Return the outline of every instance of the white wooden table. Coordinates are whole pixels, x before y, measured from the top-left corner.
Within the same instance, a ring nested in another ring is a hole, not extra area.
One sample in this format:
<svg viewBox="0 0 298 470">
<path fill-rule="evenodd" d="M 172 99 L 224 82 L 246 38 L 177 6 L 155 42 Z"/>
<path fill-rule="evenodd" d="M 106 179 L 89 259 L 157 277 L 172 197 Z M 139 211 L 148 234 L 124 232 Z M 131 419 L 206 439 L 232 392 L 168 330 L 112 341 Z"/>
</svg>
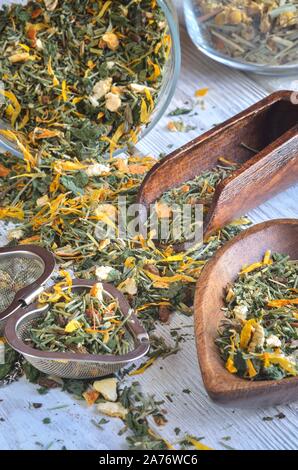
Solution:
<svg viewBox="0 0 298 470">
<path fill-rule="evenodd" d="M 194 340 L 192 334 L 182 346 L 182 350 L 178 354 L 156 362 L 144 374 L 137 377 L 141 383 L 144 392 L 155 394 L 157 398 L 163 400 L 167 392 L 173 395 L 173 402 L 166 402 L 168 422 L 164 428 L 153 428 L 173 444 L 177 439 L 173 428 L 180 427 L 181 435 L 188 433 L 204 437 L 203 442 L 216 449 L 223 449 L 222 438 L 228 436 L 232 438 L 225 443 L 236 449 L 298 449 L 298 418 L 297 414 L 298 404 L 263 410 L 234 410 L 221 408 L 210 401 L 203 386 L 198 366 Z M 100 419 L 95 407 L 87 408 L 84 402 L 78 402 L 68 394 L 56 389 L 43 396 L 38 394 L 37 387 L 23 379 L 0 390 L 0 449 L 61 449 L 63 445 L 68 449 L 121 449 L 126 448 L 125 438 L 117 435 L 123 424 L 116 418 L 112 418 L 102 432 L 92 424 L 92 419 Z M 198 115 L 188 119 L 198 128 L 188 133 L 170 133 L 165 127 L 170 118 L 164 117 L 155 130 L 137 146 L 142 153 L 156 156 L 162 152 L 169 153 L 169 144 L 173 144 L 173 149 L 179 146 L 218 123 L 239 112 L 274 90 L 291 87 L 293 79 L 272 79 L 246 75 L 217 64 L 202 56 L 191 43 L 182 26 L 183 62 L 181 77 L 170 110 L 194 98 L 194 91 L 202 87 L 209 87 L 210 91 L 205 100 L 205 111 L 197 107 Z M 294 186 L 249 214 L 253 221 L 257 222 L 278 217 L 298 217 L 298 186 Z M 186 332 L 193 333 L 192 320 L 176 316 L 169 327 L 165 326 L 159 326 L 160 333 L 170 341 L 169 329 L 176 326 L 187 325 Z M 271 421 L 264 421 L 264 417 L 273 417 L 282 412 L 287 416 L 283 419 L 275 418 Z M 38 409 L 29 408 L 31 402 L 40 402 L 44 405 Z M 46 425 L 41 422 L 46 417 L 51 417 L 51 423 Z M 4 243 L 4 236 L 0 236 L 0 245 Z M 183 389 L 190 389 L 190 394 L 183 393 Z"/>
</svg>

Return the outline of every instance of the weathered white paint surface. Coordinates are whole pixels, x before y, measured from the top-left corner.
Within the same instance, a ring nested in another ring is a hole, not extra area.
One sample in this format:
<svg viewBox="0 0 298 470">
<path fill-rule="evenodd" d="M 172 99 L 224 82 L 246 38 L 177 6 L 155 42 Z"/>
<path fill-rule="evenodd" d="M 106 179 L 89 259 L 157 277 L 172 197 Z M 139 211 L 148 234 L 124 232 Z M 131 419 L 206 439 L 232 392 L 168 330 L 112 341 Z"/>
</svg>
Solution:
<svg viewBox="0 0 298 470">
<path fill-rule="evenodd" d="M 237 449 L 297 449 L 298 404 L 263 410 L 228 410 L 215 405 L 209 400 L 202 384 L 196 356 L 191 319 L 176 317 L 170 327 L 186 325 L 185 332 L 190 333 L 190 337 L 182 345 L 182 349 L 177 355 L 158 361 L 139 378 L 144 391 L 156 394 L 162 401 L 167 393 L 172 394 L 173 403 L 166 400 L 165 407 L 168 411 L 168 422 L 162 431 L 163 436 L 174 444 L 177 439 L 174 432 L 175 427 L 180 427 L 182 432 L 189 432 L 198 436 L 205 436 L 204 442 L 214 448 L 222 450 L 221 439 L 226 436 L 231 436 L 231 440 L 226 443 Z M 0 389 L 0 418 L 5 420 L 0 422 L 0 449 L 38 449 L 43 448 L 60 449 L 63 445 L 68 449 L 125 449 L 125 440 L 117 434 L 123 425 L 119 419 L 111 419 L 102 432 L 93 425 L 92 419 L 101 419 L 94 407 L 88 409 L 84 403 L 72 399 L 69 395 L 58 390 L 53 390 L 44 396 L 38 394 L 35 387 L 23 379 L 8 387 Z M 191 124 L 197 126 L 196 130 L 185 134 L 169 133 L 165 128 L 168 118 L 161 120 L 158 126 L 138 147 L 143 154 L 157 155 L 161 152 L 169 153 L 168 145 L 173 144 L 176 148 L 214 125 L 242 110 L 275 89 L 290 88 L 292 80 L 263 78 L 245 75 L 212 62 L 197 52 L 182 29 L 183 55 L 183 65 L 180 81 L 170 109 L 172 109 L 193 98 L 195 89 L 208 86 L 210 91 L 206 99 L 206 110 L 198 109 L 198 116 L 190 118 Z M 298 186 L 295 186 L 251 213 L 254 222 L 280 217 L 298 217 Z M 263 417 L 275 415 L 282 411 L 287 417 L 281 420 L 263 421 Z M 160 332 L 169 340 L 169 327 L 159 327 Z M 32 402 L 44 403 L 41 409 L 29 408 Z M 46 417 L 51 417 L 51 423 L 46 425 L 41 422 Z M 183 393 L 183 389 L 191 389 L 191 395 Z M 155 428 L 156 432 L 161 432 L 160 428 Z"/>
</svg>

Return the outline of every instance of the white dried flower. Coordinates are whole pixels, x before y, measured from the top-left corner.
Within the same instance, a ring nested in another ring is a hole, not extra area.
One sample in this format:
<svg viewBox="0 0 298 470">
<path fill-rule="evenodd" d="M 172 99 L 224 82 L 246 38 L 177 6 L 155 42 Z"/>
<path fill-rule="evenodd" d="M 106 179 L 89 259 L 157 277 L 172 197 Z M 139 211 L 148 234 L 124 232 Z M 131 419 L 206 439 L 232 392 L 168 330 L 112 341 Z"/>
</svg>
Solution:
<svg viewBox="0 0 298 470">
<path fill-rule="evenodd" d="M 23 230 L 17 228 L 9 231 L 8 236 L 7 236 L 9 240 L 20 240 L 23 236 L 24 233 Z"/>
<path fill-rule="evenodd" d="M 110 91 L 112 84 L 113 80 L 109 76 L 109 78 L 102 80 L 98 81 L 94 86 L 93 88 L 92 95 L 88 97 L 91 103 L 94 107 L 98 106 L 98 101 L 103 97 Z"/>
<path fill-rule="evenodd" d="M 37 199 L 36 203 L 37 207 L 41 207 L 47 204 L 49 200 L 49 199 L 48 195 L 45 195 Z"/>
<path fill-rule="evenodd" d="M 124 420 L 128 412 L 129 411 L 125 408 L 123 406 L 120 402 L 106 402 L 104 403 L 99 403 L 97 406 L 97 410 L 102 413 L 108 416 L 114 417 L 118 417 Z"/>
<path fill-rule="evenodd" d="M 136 93 L 144 93 L 144 92 L 146 89 L 152 92 L 156 91 L 153 88 L 143 85 L 136 83 L 131 83 L 129 86 L 131 90 L 135 92 Z"/>
<path fill-rule="evenodd" d="M 107 400 L 112 402 L 116 402 L 117 398 L 117 379 L 115 378 L 106 378 L 108 379 L 99 380 L 94 382 L 93 384 L 93 388 L 98 392 Z"/>
<path fill-rule="evenodd" d="M 117 208 L 111 204 L 107 203 L 105 204 L 98 204 L 94 211 L 94 215 L 99 218 L 104 214 L 104 215 L 109 217 L 110 219 L 115 220 L 117 216 Z"/>
<path fill-rule="evenodd" d="M 36 42 L 36 49 L 40 51 L 44 49 L 42 41 L 39 39 L 37 39 Z"/>
<path fill-rule="evenodd" d="M 248 307 L 245 305 L 237 305 L 233 310 L 233 312 L 235 316 L 236 319 L 241 320 L 245 320 L 247 316 L 248 311 Z"/>
<path fill-rule="evenodd" d="M 121 283 L 118 287 L 121 292 L 124 293 L 131 295 L 136 295 L 138 290 L 136 282 L 134 278 L 127 278 L 126 280 Z"/>
<path fill-rule="evenodd" d="M 113 268 L 108 266 L 98 266 L 100 267 L 96 267 L 95 274 L 98 280 L 100 281 L 104 281 L 108 279 L 109 275 L 113 270 Z"/>
<path fill-rule="evenodd" d="M 122 103 L 121 99 L 119 95 L 111 92 L 109 92 L 106 96 L 106 107 L 109 111 L 114 112 L 115 112 L 120 108 Z"/>
<path fill-rule="evenodd" d="M 279 338 L 275 335 L 270 335 L 266 340 L 266 345 L 269 347 L 277 348 L 281 347 L 281 342 Z"/>
<path fill-rule="evenodd" d="M 109 165 L 99 164 L 101 163 L 98 163 L 90 165 L 86 168 L 85 173 L 90 177 L 100 176 L 103 174 L 109 173 L 111 169 Z"/>
<path fill-rule="evenodd" d="M 248 347 L 248 352 L 255 352 L 257 348 L 259 349 L 263 349 L 264 344 L 265 340 L 265 336 L 263 327 L 258 323 L 254 326 L 254 330 L 253 334 L 252 339 Z"/>
<path fill-rule="evenodd" d="M 158 26 L 162 31 L 166 26 L 166 22 L 165 21 L 161 21 L 159 23 L 158 21 Z"/>
<path fill-rule="evenodd" d="M 44 0 L 44 2 L 45 6 L 48 11 L 54 11 L 58 5 L 58 0 Z"/>
</svg>

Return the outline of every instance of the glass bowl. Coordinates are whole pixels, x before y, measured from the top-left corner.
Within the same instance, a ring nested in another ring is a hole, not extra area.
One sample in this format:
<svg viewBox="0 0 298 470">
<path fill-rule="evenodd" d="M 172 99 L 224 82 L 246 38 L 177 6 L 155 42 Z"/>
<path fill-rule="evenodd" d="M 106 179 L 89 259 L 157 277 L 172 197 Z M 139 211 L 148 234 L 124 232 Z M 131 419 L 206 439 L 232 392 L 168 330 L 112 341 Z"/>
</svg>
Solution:
<svg viewBox="0 0 298 470">
<path fill-rule="evenodd" d="M 222 7 L 216 8 L 216 5 L 225 5 L 238 11 L 240 11 L 238 7 L 244 3 L 237 0 L 230 2 L 220 0 L 216 0 L 212 2 L 208 0 L 184 0 L 184 11 L 186 24 L 188 32 L 192 40 L 201 52 L 213 59 L 221 63 L 240 70 L 252 72 L 265 75 L 270 75 L 281 76 L 294 74 L 298 72 L 298 21 L 295 25 L 295 30 L 291 29 L 291 34 L 294 38 L 293 42 L 294 46 L 290 48 L 290 42 L 286 33 L 290 29 L 285 27 L 281 29 L 283 36 L 281 40 L 275 38 L 272 29 L 261 35 L 264 42 L 277 48 L 275 61 L 269 48 L 265 45 L 262 54 L 264 59 L 257 63 L 249 58 L 245 60 L 241 59 L 241 51 L 249 49 L 249 53 L 246 55 L 253 57 L 254 48 L 250 45 L 256 36 L 256 32 L 259 31 L 260 25 L 258 17 L 253 14 L 246 16 L 250 29 L 247 29 L 247 40 L 244 36 L 240 37 L 238 19 L 234 17 L 234 25 L 231 21 L 223 26 L 219 19 L 218 24 L 215 24 L 216 11 L 218 15 L 223 11 Z M 293 62 L 278 63 L 278 58 L 280 58 L 280 51 L 284 53 L 288 43 L 289 50 L 297 50 L 297 60 Z M 235 50 L 235 53 L 220 52 L 216 45 L 217 43 L 219 47 L 226 47 L 226 50 Z M 282 6 L 284 12 L 293 14 L 291 5 Z M 278 7 L 272 13 L 273 21 L 277 21 Z M 202 5 L 209 3 L 209 9 L 206 15 L 206 11 L 202 11 Z M 236 48 L 228 43 L 232 39 L 236 44 Z M 298 4 L 297 2 L 295 17 L 296 22 L 298 10 Z M 257 6 L 257 2 L 249 2 Z M 224 32 L 224 42 L 222 38 Z M 274 43 L 269 43 L 273 40 Z"/>
<path fill-rule="evenodd" d="M 151 116 L 150 121 L 147 125 L 144 125 L 139 135 L 139 140 L 144 137 L 153 129 L 164 114 L 174 94 L 180 71 L 181 63 L 181 54 L 179 28 L 177 13 L 172 0 L 157 0 L 158 5 L 162 8 L 166 17 L 172 44 L 171 52 L 164 70 L 164 74 L 158 101 Z M 22 153 L 18 149 L 16 144 L 7 139 L 3 136 L 0 136 L 0 151 L 7 151 L 18 157 L 22 157 Z M 7 4 L 26 4 L 28 0 L 4 0 L 0 6 Z M 0 120 L 0 129 L 9 129 L 9 124 Z M 116 155 L 124 151 L 120 149 L 114 153 Z"/>
<path fill-rule="evenodd" d="M 159 96 L 159 100 L 151 117 L 151 121 L 143 130 L 140 135 L 140 138 L 145 137 L 156 125 L 161 118 L 162 118 L 166 111 L 174 94 L 179 76 L 181 64 L 181 52 L 179 30 L 179 24 L 176 10 L 174 6 L 174 2 L 171 0 L 156 0 L 164 12 L 168 22 L 169 31 L 171 36 L 172 44 L 171 52 L 164 73 L 163 81 Z"/>
</svg>

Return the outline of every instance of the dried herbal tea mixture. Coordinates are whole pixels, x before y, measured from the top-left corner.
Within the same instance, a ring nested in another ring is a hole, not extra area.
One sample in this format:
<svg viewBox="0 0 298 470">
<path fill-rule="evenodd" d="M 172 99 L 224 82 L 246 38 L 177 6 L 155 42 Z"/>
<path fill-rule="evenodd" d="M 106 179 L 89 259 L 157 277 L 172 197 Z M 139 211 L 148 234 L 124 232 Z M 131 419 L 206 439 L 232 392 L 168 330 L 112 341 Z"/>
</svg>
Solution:
<svg viewBox="0 0 298 470">
<path fill-rule="evenodd" d="M 298 59 L 298 1 L 292 0 L 276 0 L 262 1 L 240 0 L 227 1 L 195 0 L 198 11 L 198 20 L 206 35 L 206 39 L 212 43 L 213 47 L 223 54 L 251 63 L 276 65 L 291 64 L 297 63 Z"/>
<path fill-rule="evenodd" d="M 1 134 L 15 141 L 32 165 L 45 158 L 59 158 L 62 154 L 68 159 L 76 158 L 80 160 L 90 157 L 96 158 L 108 149 L 112 152 L 116 149 L 131 142 L 135 143 L 141 126 L 147 124 L 157 101 L 163 78 L 164 68 L 170 53 L 171 41 L 165 16 L 156 2 L 151 0 L 129 1 L 57 0 L 59 1 L 38 0 L 29 1 L 27 5 L 2 6 L 0 18 L 0 76 L 5 88 L 0 92 L 8 103 L 0 108 L 0 116 L 10 123 L 14 132 L 2 130 Z"/>
<path fill-rule="evenodd" d="M 0 169 L 3 175 L 1 187 L 3 206 L 0 210 L 0 218 L 7 220 L 15 220 L 18 226 L 7 233 L 12 243 L 32 243 L 39 244 L 54 253 L 60 265 L 66 268 L 71 267 L 77 277 L 92 278 L 96 276 L 98 280 L 112 282 L 129 297 L 130 303 L 136 309 L 147 324 L 148 330 L 158 316 L 167 317 L 170 311 L 178 310 L 191 315 L 192 295 L 193 287 L 205 263 L 221 245 L 233 237 L 242 229 L 241 224 L 247 224 L 246 218 L 235 222 L 208 239 L 204 245 L 191 253 L 176 254 L 172 246 L 157 248 L 152 240 L 144 240 L 141 236 L 131 240 L 111 239 L 97 240 L 95 234 L 97 220 L 103 220 L 109 222 L 117 209 L 117 199 L 119 195 L 125 195 L 130 203 L 136 202 L 137 191 L 144 176 L 156 161 L 152 158 L 129 157 L 125 160 L 113 159 L 108 163 L 95 164 L 91 162 L 69 162 L 62 159 L 51 165 L 44 164 L 30 173 L 26 173 L 26 162 L 6 155 L 0 155 Z"/>
<path fill-rule="evenodd" d="M 183 219 L 181 216 L 181 210 L 185 204 L 192 205 L 194 209 L 196 205 L 203 205 L 203 216 L 206 217 L 209 211 L 216 187 L 221 181 L 229 176 L 237 167 L 237 163 L 231 162 L 223 158 L 219 158 L 218 163 L 215 167 L 210 170 L 205 171 L 193 179 L 188 181 L 182 185 L 174 188 L 164 193 L 160 199 L 155 203 L 155 212 L 161 224 L 163 218 L 170 218 L 169 229 L 169 235 L 166 242 L 170 244 L 187 241 L 183 233 L 179 240 L 173 238 L 175 235 L 175 222 L 179 220 L 178 226 L 181 226 Z M 196 210 L 192 210 L 187 219 L 188 220 L 187 227 L 193 237 L 193 234 L 197 223 L 195 215 Z M 159 231 L 160 234 L 160 226 Z"/>
<path fill-rule="evenodd" d="M 298 372 L 298 296 L 298 264 L 287 257 L 277 253 L 272 255 L 267 251 L 262 262 L 257 262 L 249 266 L 244 266 L 234 284 L 227 287 L 224 312 L 225 316 L 219 327 L 219 336 L 216 341 L 228 371 L 241 377 L 253 380 L 277 380 L 291 376 L 296 376 Z"/>
<path fill-rule="evenodd" d="M 93 161 L 71 162 L 62 158 L 54 163 L 44 162 L 27 172 L 27 162 L 7 155 L 0 155 L 1 195 L 0 219 L 16 222 L 16 228 L 7 232 L 11 244 L 21 244 L 32 243 L 40 245 L 54 252 L 60 267 L 72 269 L 76 277 L 111 282 L 124 293 L 149 332 L 151 348 L 147 361 L 136 370 L 130 371 L 131 375 L 143 374 L 158 359 L 176 353 L 180 347 L 181 338 L 177 334 L 173 345 L 153 332 L 156 321 L 167 322 L 174 311 L 182 315 L 192 316 L 193 294 L 194 286 L 206 261 L 215 253 L 217 249 L 240 232 L 248 221 L 244 219 L 236 221 L 209 238 L 200 248 L 177 254 L 171 245 L 161 248 L 156 246 L 152 240 L 145 240 L 140 236 L 132 240 L 112 239 L 96 240 L 95 235 L 95 225 L 98 220 L 110 220 L 111 212 L 117 211 L 117 197 L 124 194 L 130 203 L 136 202 L 138 189 L 144 176 L 156 161 L 152 158 L 128 157 L 124 160 L 114 159 L 97 163 Z M 127 409 L 127 413 L 120 407 L 121 416 L 124 421 L 123 433 L 129 430 L 129 445 L 133 448 L 173 448 L 170 444 L 151 430 L 146 417 L 159 415 L 161 406 L 149 396 L 138 391 L 124 379 L 125 389 L 119 395 L 119 401 L 129 393 L 132 402 L 122 405 Z M 43 375 L 26 362 L 23 366 L 27 378 L 43 387 L 60 386 L 56 382 Z M 63 389 L 89 400 L 90 396 L 85 394 L 91 387 L 89 381 L 71 381 L 63 380 Z M 119 416 L 119 407 L 104 403 L 99 411 Z M 205 446 L 191 437 L 188 445 Z"/>
<path fill-rule="evenodd" d="M 42 294 L 40 300 L 51 303 L 47 313 L 36 320 L 30 329 L 30 337 L 28 341 L 30 345 L 39 350 L 69 352 L 84 354 L 107 354 L 120 355 L 125 354 L 133 348 L 133 341 L 125 326 L 129 316 L 124 316 L 119 307 L 118 301 L 104 292 L 102 283 L 96 283 L 90 291 L 82 294 L 68 289 L 65 291 L 61 290 L 60 284 L 56 284 L 54 293 L 48 295 Z"/>
</svg>

